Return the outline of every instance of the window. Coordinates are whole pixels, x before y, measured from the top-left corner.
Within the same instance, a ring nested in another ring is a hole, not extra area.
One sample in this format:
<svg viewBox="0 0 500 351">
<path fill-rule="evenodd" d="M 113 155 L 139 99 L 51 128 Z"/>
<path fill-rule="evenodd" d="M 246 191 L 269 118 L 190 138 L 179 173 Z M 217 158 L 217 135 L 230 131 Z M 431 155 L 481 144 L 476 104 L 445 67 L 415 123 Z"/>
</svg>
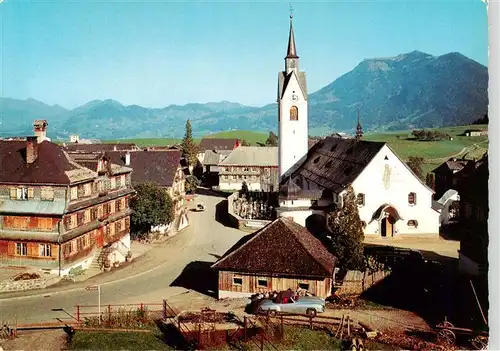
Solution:
<svg viewBox="0 0 500 351">
<path fill-rule="evenodd" d="M 77 251 L 81 251 L 84 248 L 85 242 L 84 236 L 80 236 L 82 237 L 78 237 L 76 241 Z"/>
<path fill-rule="evenodd" d="M 77 215 L 77 225 L 80 226 L 84 223 L 84 213 L 82 212 L 78 212 Z"/>
<path fill-rule="evenodd" d="M 249 170 L 248 166 L 247 168 L 246 166 L 244 169 L 245 172 L 248 172 Z"/>
<path fill-rule="evenodd" d="M 224 175 L 224 179 L 227 180 L 229 179 L 228 175 Z"/>
<path fill-rule="evenodd" d="M 388 160 L 388 156 L 386 155 L 384 158 L 384 160 Z"/>
<path fill-rule="evenodd" d="M 115 177 L 111 177 L 110 180 L 110 188 L 113 189 L 116 187 L 116 181 Z"/>
<path fill-rule="evenodd" d="M 411 205 L 416 205 L 416 193 L 412 192 L 411 191 L 408 195 L 408 204 Z"/>
<path fill-rule="evenodd" d="M 91 209 L 87 209 L 86 211 L 85 209 L 84 216 L 84 223 L 87 223 L 91 221 Z"/>
<path fill-rule="evenodd" d="M 116 212 L 119 212 L 121 209 L 121 200 L 116 200 L 115 202 L 115 206 Z"/>
<path fill-rule="evenodd" d="M 50 218 L 39 218 L 38 221 L 38 229 L 42 231 L 50 231 L 53 229 L 52 226 L 52 219 Z"/>
<path fill-rule="evenodd" d="M 356 198 L 356 202 L 358 206 L 364 206 L 365 204 L 365 195 L 363 193 L 359 193 Z"/>
<path fill-rule="evenodd" d="M 235 175 L 233 175 L 233 180 L 236 180 L 237 178 L 237 176 Z"/>
<path fill-rule="evenodd" d="M 49 187 L 43 187 L 41 190 L 41 200 L 47 201 L 51 201 L 54 200 L 54 189 Z"/>
<path fill-rule="evenodd" d="M 70 191 L 70 199 L 72 200 L 76 200 L 78 197 L 78 188 L 76 187 L 72 187 Z"/>
<path fill-rule="evenodd" d="M 103 181 L 102 183 L 102 181 L 98 181 L 97 184 L 97 192 L 100 193 L 104 191 Z"/>
<path fill-rule="evenodd" d="M 407 222 L 407 226 L 410 228 L 417 228 L 418 226 L 418 222 L 415 220 L 410 220 Z"/>
<path fill-rule="evenodd" d="M 318 157 L 316 157 L 313 161 L 314 164 L 318 163 L 320 159 L 319 155 Z"/>
<path fill-rule="evenodd" d="M 296 106 L 292 106 L 290 109 L 290 120 L 295 121 L 299 120 L 298 119 L 298 108 Z"/>
<path fill-rule="evenodd" d="M 27 256 L 27 244 L 25 243 L 16 243 L 16 255 L 21 256 Z"/>
<path fill-rule="evenodd" d="M 268 287 L 268 283 L 267 279 L 258 279 L 257 283 L 258 287 L 268 288 L 266 287 Z"/>
<path fill-rule="evenodd" d="M 85 184 L 84 185 L 84 196 L 90 196 L 91 194 L 91 189 L 92 191 L 91 184 L 92 183 L 87 183 Z"/>
<path fill-rule="evenodd" d="M 49 244 L 40 244 L 39 247 L 39 256 L 44 257 L 51 257 L 51 245 Z"/>
<path fill-rule="evenodd" d="M 17 199 L 20 200 L 28 200 L 28 188 L 24 187 L 19 187 L 21 188 L 17 188 Z"/>
<path fill-rule="evenodd" d="M 307 283 L 299 283 L 299 288 L 302 289 L 303 289 L 307 291 L 309 290 L 309 284 Z"/>
<path fill-rule="evenodd" d="M 233 285 L 242 285 L 243 281 L 244 280 L 240 277 L 233 277 Z"/>
</svg>

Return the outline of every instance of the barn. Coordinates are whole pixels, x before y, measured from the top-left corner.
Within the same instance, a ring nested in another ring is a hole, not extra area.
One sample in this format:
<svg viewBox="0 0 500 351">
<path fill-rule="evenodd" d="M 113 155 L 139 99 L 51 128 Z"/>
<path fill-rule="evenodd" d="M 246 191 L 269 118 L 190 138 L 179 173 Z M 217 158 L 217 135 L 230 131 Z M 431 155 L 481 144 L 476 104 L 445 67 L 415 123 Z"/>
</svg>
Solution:
<svg viewBox="0 0 500 351">
<path fill-rule="evenodd" d="M 248 297 L 256 293 L 262 293 L 275 291 L 303 289 L 314 295 L 325 298 L 331 295 L 333 283 L 333 276 L 337 259 L 324 247 L 322 243 L 305 228 L 289 219 L 281 217 L 277 219 L 258 231 L 244 237 L 231 248 L 211 267 L 218 272 L 218 299 L 229 298 Z"/>
</svg>

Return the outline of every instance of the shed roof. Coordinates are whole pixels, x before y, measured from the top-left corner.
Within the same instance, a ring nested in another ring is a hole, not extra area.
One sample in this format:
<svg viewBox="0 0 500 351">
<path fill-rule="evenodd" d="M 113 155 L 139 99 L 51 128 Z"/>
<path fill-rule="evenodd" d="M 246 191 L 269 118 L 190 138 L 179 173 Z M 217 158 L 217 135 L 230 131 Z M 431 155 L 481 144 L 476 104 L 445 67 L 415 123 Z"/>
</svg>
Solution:
<svg viewBox="0 0 500 351">
<path fill-rule="evenodd" d="M 237 243 L 221 258 L 211 267 L 215 269 L 240 272 L 288 275 L 292 276 L 331 277 L 333 273 L 337 259 L 324 247 L 322 243 L 305 228 L 287 218 L 279 218 L 258 231 L 244 237 Z"/>
</svg>

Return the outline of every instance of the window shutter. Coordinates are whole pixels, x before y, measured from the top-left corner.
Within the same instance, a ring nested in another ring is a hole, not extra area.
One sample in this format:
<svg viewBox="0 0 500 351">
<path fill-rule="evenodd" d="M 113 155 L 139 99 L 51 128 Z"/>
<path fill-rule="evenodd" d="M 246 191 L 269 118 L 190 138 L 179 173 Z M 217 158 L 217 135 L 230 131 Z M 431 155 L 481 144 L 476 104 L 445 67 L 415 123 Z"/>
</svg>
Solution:
<svg viewBox="0 0 500 351">
<path fill-rule="evenodd" d="M 10 188 L 10 198 L 12 199 L 16 199 L 17 195 L 17 191 L 16 188 Z"/>
<path fill-rule="evenodd" d="M 30 199 L 34 198 L 34 189 L 32 188 L 28 188 L 28 199 Z"/>
</svg>

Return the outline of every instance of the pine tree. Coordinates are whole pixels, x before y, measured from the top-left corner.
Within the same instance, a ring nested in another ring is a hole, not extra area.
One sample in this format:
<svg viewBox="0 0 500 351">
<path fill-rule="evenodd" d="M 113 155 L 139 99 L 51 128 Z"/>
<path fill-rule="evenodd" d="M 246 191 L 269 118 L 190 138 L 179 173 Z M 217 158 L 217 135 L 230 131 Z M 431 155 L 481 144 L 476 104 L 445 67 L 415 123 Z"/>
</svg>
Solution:
<svg viewBox="0 0 500 351">
<path fill-rule="evenodd" d="M 358 208 L 356 202 L 356 197 L 352 186 L 349 186 L 346 193 L 343 198 L 343 204 L 342 208 L 329 214 L 328 217 L 328 224 L 332 233 L 331 251 L 339 260 L 338 264 L 342 269 L 349 270 L 359 270 L 364 271 L 366 267 L 364 253 L 364 245 L 363 247 L 364 235 L 362 225 L 359 215 Z"/>
<path fill-rule="evenodd" d="M 194 166 L 196 164 L 197 158 L 196 153 L 197 155 L 197 147 L 193 140 L 192 135 L 192 129 L 190 120 L 188 119 L 185 126 L 185 135 L 183 139 L 181 145 L 184 158 L 185 157 L 189 164 Z"/>
</svg>

